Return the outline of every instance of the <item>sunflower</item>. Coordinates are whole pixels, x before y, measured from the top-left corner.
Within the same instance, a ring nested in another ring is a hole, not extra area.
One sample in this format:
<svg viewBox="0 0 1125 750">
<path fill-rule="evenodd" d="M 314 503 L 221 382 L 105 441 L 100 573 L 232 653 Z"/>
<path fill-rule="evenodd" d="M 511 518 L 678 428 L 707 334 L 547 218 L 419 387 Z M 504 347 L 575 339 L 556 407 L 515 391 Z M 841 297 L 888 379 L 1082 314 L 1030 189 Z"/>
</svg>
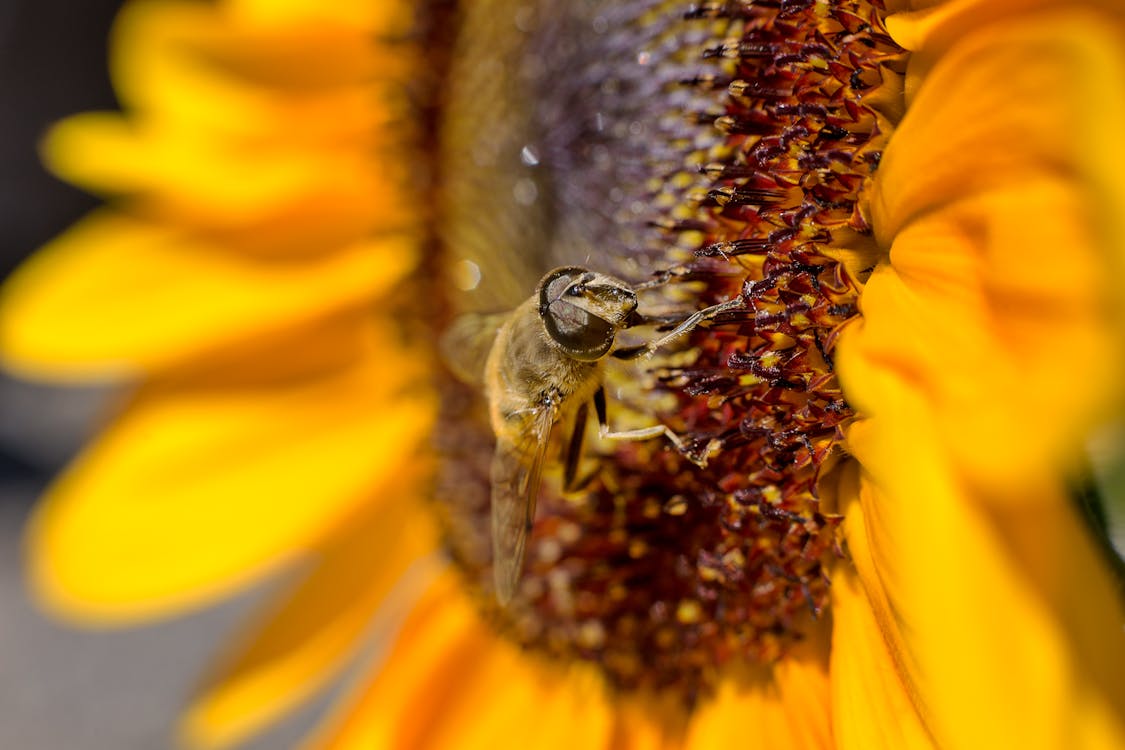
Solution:
<svg viewBox="0 0 1125 750">
<path fill-rule="evenodd" d="M 285 572 L 291 583 L 217 662 L 183 720 L 184 738 L 196 746 L 229 746 L 263 727 L 327 684 L 380 623 L 389 645 L 310 741 L 316 747 L 476 747 L 528 742 L 541 747 L 1125 747 L 1125 613 L 1111 561 L 1074 499 L 1088 437 L 1121 408 L 1125 197 L 1116 180 L 1125 157 L 1116 129 L 1125 116 L 1125 13 L 1116 2 L 862 0 L 542 3 L 132 0 L 116 25 L 113 76 L 126 113 L 80 115 L 58 126 L 46 142 L 47 159 L 62 176 L 114 199 L 42 250 L 3 290 L 0 343 L 6 367 L 29 378 L 133 382 L 128 403 L 43 498 L 27 532 L 32 587 L 47 608 L 86 624 L 121 625 L 180 613 Z M 645 285 L 641 304 L 658 326 L 720 302 L 722 310 L 650 360 L 606 366 L 611 422 L 666 425 L 682 444 L 651 440 L 588 446 L 576 490 L 547 470 L 522 580 L 510 605 L 495 602 L 487 520 L 492 439 L 481 391 L 435 343 L 459 314 L 515 306 L 551 265 L 584 264 Z"/>
</svg>

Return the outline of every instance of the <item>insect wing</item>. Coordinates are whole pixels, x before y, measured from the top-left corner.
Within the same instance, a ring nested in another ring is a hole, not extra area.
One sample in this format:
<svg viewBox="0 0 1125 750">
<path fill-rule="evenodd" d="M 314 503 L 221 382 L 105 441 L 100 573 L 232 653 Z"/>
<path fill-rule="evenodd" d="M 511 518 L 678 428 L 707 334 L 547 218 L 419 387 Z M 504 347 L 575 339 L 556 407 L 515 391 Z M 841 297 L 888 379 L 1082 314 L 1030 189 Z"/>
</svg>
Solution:
<svg viewBox="0 0 1125 750">
<path fill-rule="evenodd" d="M 453 374 L 464 383 L 475 386 L 483 385 L 485 378 L 485 366 L 488 355 L 495 342 L 499 328 L 510 316 L 511 312 L 486 314 L 482 313 L 467 313 L 457 317 L 439 339 L 439 351 L 443 361 Z"/>
<path fill-rule="evenodd" d="M 531 429 L 517 441 L 498 440 L 491 467 L 491 520 L 494 580 L 497 598 L 504 605 L 512 598 L 518 585 L 523 567 L 528 536 L 532 526 L 544 462 L 555 420 L 555 409 L 541 406 L 530 421 Z"/>
</svg>

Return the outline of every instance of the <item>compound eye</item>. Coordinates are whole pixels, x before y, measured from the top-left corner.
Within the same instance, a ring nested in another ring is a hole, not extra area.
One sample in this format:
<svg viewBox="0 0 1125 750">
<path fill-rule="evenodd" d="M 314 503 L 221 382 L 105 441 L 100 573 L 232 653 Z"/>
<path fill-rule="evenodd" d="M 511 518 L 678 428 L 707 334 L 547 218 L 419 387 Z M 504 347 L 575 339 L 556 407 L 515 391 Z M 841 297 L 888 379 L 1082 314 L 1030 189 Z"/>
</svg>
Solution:
<svg viewBox="0 0 1125 750">
<path fill-rule="evenodd" d="M 548 334 L 569 357 L 584 361 L 593 361 L 604 357 L 612 347 L 616 331 L 615 327 L 601 318 L 563 299 L 559 299 L 549 304 L 542 314 L 544 325 Z"/>
</svg>

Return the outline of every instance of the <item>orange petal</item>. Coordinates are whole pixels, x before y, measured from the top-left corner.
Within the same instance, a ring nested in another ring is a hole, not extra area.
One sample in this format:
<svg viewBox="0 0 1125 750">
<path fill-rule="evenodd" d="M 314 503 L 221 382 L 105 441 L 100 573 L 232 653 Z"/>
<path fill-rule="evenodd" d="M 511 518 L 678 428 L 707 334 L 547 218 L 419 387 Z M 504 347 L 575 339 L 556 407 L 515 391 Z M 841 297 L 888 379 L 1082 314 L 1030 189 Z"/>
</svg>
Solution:
<svg viewBox="0 0 1125 750">
<path fill-rule="evenodd" d="M 715 697 L 702 705 L 692 718 L 685 750 L 703 750 L 727 747 L 834 748 L 829 688 L 827 628 L 819 626 L 807 642 L 793 651 L 772 668 L 755 670 L 753 674 L 731 675 L 722 681 Z"/>
<path fill-rule="evenodd" d="M 897 419 L 872 418 L 855 424 L 847 442 L 866 472 L 859 495 L 860 514 L 847 509 L 849 540 L 858 561 L 881 550 L 882 564 L 858 567 L 865 591 L 882 591 L 894 616 L 878 622 L 906 654 L 907 683 L 917 688 L 927 725 L 941 748 L 1010 747 L 1125 747 L 1125 642 L 1121 629 L 1125 611 L 1106 567 L 1056 479 L 1043 468 L 1013 491 L 1020 497 L 1006 499 L 959 476 L 931 422 L 924 395 L 901 388 L 885 396 Z M 909 431 L 897 428 L 898 420 L 910 425 Z"/>
<path fill-rule="evenodd" d="M 418 482 L 396 482 L 380 491 L 396 500 L 377 503 L 366 516 L 348 525 L 338 536 L 327 540 L 309 572 L 302 577 L 299 586 L 273 603 L 222 660 L 183 719 L 181 735 L 190 746 L 213 748 L 233 745 L 285 714 L 320 689 L 357 649 L 389 592 L 400 582 L 409 567 L 437 545 L 418 495 Z"/>
<path fill-rule="evenodd" d="M 590 748 L 605 747 L 611 720 L 602 691 L 591 673 L 571 674 L 546 666 L 490 633 L 456 587 L 460 586 L 452 574 L 437 583 L 424 597 L 405 624 L 387 659 L 337 721 L 314 741 L 315 748 L 491 748 L 512 745 L 550 750 L 577 747 Z"/>
<path fill-rule="evenodd" d="M 87 219 L 39 252 L 11 277 L 0 298 L 0 345 L 5 365 L 20 373 L 42 378 L 85 379 L 160 369 L 191 358 L 204 351 L 293 326 L 371 300 L 399 281 L 414 263 L 415 251 L 409 238 L 392 237 L 360 243 L 320 257 L 295 260 L 247 258 L 196 242 L 167 228 L 119 216 L 100 214 Z"/>
<path fill-rule="evenodd" d="M 261 379 L 250 369 L 148 386 L 95 444 L 88 448 L 49 491 L 33 517 L 28 539 L 33 585 L 46 606 L 73 618 L 108 623 L 149 619 L 204 603 L 253 582 L 310 549 L 365 503 L 384 502 L 379 489 L 416 455 L 434 416 L 429 394 L 413 389 L 421 379 L 418 366 L 387 339 L 368 336 L 363 357 L 355 365 L 279 379 L 271 366 L 260 365 L 271 378 Z"/>
</svg>

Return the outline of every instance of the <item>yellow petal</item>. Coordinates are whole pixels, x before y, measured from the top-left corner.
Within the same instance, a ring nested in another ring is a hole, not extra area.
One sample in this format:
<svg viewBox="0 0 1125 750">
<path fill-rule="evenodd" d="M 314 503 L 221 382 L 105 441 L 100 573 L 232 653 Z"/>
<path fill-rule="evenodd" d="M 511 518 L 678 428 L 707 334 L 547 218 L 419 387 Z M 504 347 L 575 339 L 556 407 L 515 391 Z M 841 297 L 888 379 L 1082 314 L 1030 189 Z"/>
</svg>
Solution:
<svg viewBox="0 0 1125 750">
<path fill-rule="evenodd" d="M 1103 173 L 1118 172 L 1123 152 L 1118 137 L 1094 122 L 1102 116 L 1090 106 L 1108 85 L 1125 78 L 1104 73 L 1114 59 L 1119 73 L 1123 64 L 1111 38 L 1088 16 L 1058 14 L 1027 21 L 1017 19 L 963 36 L 935 60 L 887 148 L 872 204 L 877 236 L 890 251 L 890 263 L 871 278 L 860 301 L 866 321 L 843 336 L 841 376 L 850 399 L 872 414 L 879 410 L 887 379 L 904 381 L 926 391 L 934 414 L 963 467 L 996 487 L 1009 486 L 1045 463 L 1066 466 L 1110 400 L 1119 397 L 1125 320 L 1117 282 L 1125 252 L 1119 181 Z M 1088 151 L 1106 158 L 1094 169 Z M 998 106 L 993 93 L 1003 91 L 1003 106 Z"/>
<path fill-rule="evenodd" d="M 646 692 L 638 695 L 615 695 L 612 716 L 612 731 L 608 742 L 605 746 L 607 750 L 678 750 L 684 746 L 689 718 L 680 697 L 674 693 L 659 695 Z"/>
<path fill-rule="evenodd" d="M 282 24 L 260 24 L 206 3 L 138 2 L 128 4 L 119 19 L 113 47 L 116 63 L 113 77 L 129 115 L 87 114 L 68 119 L 51 131 L 44 148 L 49 166 L 63 177 L 92 191 L 131 196 L 145 212 L 182 225 L 195 224 L 214 230 L 243 229 L 242 243 L 256 239 L 264 227 L 273 240 L 289 247 L 299 243 L 269 223 L 313 233 L 312 223 L 324 234 L 341 234 L 340 221 L 353 239 L 375 228 L 401 225 L 413 219 L 412 191 L 410 109 L 402 88 L 414 75 L 419 63 L 411 45 L 382 46 L 364 29 L 327 19 L 333 14 L 312 12 Z"/>
<path fill-rule="evenodd" d="M 272 244 L 285 248 L 305 246 L 305 252 L 322 252 L 375 231 L 407 226 L 412 217 L 406 176 L 408 165 L 377 153 L 393 147 L 366 139 L 357 142 L 348 132 L 334 133 L 342 122 L 353 128 L 373 127 L 375 91 L 363 90 L 335 95 L 336 102 L 312 109 L 269 107 L 260 112 L 242 112 L 252 100 L 240 96 L 226 106 L 225 116 L 244 125 L 258 118 L 268 121 L 262 132 L 248 136 L 202 132 L 195 123 L 157 124 L 105 112 L 72 116 L 51 130 L 44 146 L 47 164 L 64 179 L 91 191 L 130 195 L 149 216 L 160 217 L 171 225 L 234 234 L 235 246 L 266 247 Z M 291 133 L 320 134 L 330 145 L 297 142 Z M 284 121 L 292 131 L 277 126 Z"/>
<path fill-rule="evenodd" d="M 400 36 L 408 27 L 414 9 L 399 0 L 369 4 L 368 19 L 361 18 L 353 3 L 333 3 L 316 9 L 303 1 L 262 3 L 256 0 L 222 4 L 161 0 L 127 3 L 116 21 L 111 47 L 111 75 L 120 100 L 131 108 L 150 114 L 175 112 L 192 120 L 196 115 L 220 128 L 240 128 L 236 121 L 222 126 L 219 116 L 226 98 L 222 92 L 239 90 L 253 98 L 268 93 L 245 88 L 244 84 L 267 82 L 304 89 L 314 86 L 328 87 L 402 74 L 406 48 L 398 38 L 398 60 L 386 54 L 379 38 Z M 198 98 L 202 92 L 217 95 L 220 101 Z M 166 90 L 172 83 L 187 86 L 180 92 Z M 377 109 L 381 104 L 374 99 L 369 105 Z"/>
<path fill-rule="evenodd" d="M 222 660 L 183 719 L 180 734 L 190 746 L 213 748 L 234 745 L 294 708 L 323 686 L 355 651 L 365 633 L 370 631 L 387 594 L 402 580 L 408 568 L 437 545 L 419 497 L 418 478 L 404 477 L 379 491 L 393 500 L 377 503 L 337 536 L 327 540 L 297 587 L 269 606 Z"/>
<path fill-rule="evenodd" d="M 423 748 L 492 748 L 513 745 L 548 750 L 578 747 L 589 748 L 606 747 L 611 719 L 599 684 L 591 672 L 570 673 L 546 667 L 489 631 L 456 588 L 459 584 L 451 574 L 431 588 L 404 624 L 388 658 L 339 718 L 312 742 L 315 747 L 340 749 Z"/>
<path fill-rule="evenodd" d="M 311 742 L 310 747 L 340 750 L 374 750 L 421 747 L 423 739 L 453 691 L 459 689 L 459 679 L 475 665 L 480 654 L 488 651 L 494 638 L 478 624 L 476 614 L 458 601 L 457 583 L 450 572 L 434 584 L 421 599 L 403 624 L 386 660 L 365 680 L 353 700 L 345 702 Z"/>
<path fill-rule="evenodd" d="M 375 3 L 368 0 L 336 0 L 329 4 L 316 0 L 229 0 L 226 4 L 233 14 L 261 25 L 304 23 L 311 21 L 321 21 L 348 25 L 367 32 L 388 36 L 402 35 L 412 27 L 417 4 L 403 0 L 381 0 Z"/>
<path fill-rule="evenodd" d="M 94 623 L 142 620 L 201 604 L 245 586 L 307 551 L 366 503 L 388 502 L 379 489 L 414 458 L 433 418 L 429 394 L 417 390 L 418 363 L 399 353 L 389 337 L 367 335 L 360 361 L 333 371 L 294 372 L 282 378 L 266 363 L 242 370 L 188 374 L 183 382 L 166 381 L 143 388 L 130 408 L 87 449 L 48 492 L 32 519 L 28 540 L 33 586 L 47 608 Z"/>
<path fill-rule="evenodd" d="M 5 366 L 32 377 L 85 379 L 161 369 L 216 348 L 285 329 L 373 299 L 399 280 L 414 263 L 415 253 L 410 239 L 394 237 L 368 241 L 317 258 L 265 260 L 242 256 L 196 242 L 169 229 L 120 216 L 93 215 L 43 249 L 14 274 L 0 296 L 0 348 Z"/>
<path fill-rule="evenodd" d="M 834 748 L 829 691 L 827 627 L 819 625 L 808 641 L 795 649 L 771 669 L 762 668 L 729 675 L 723 679 L 714 698 L 704 703 L 692 718 L 690 732 L 684 746 L 686 750 L 706 750 L 710 748 L 741 747 L 802 748 Z"/>
<path fill-rule="evenodd" d="M 848 510 L 849 546 L 854 522 L 866 531 L 871 550 L 893 550 L 893 557 L 872 574 L 859 567 L 865 590 L 883 590 L 894 616 L 889 629 L 907 654 L 908 683 L 917 687 L 928 726 L 940 747 L 1102 748 L 1125 746 L 1125 611 L 1107 570 L 1056 478 L 1042 470 L 1017 490 L 1018 498 L 1001 498 L 959 475 L 929 420 L 923 395 L 901 388 L 885 395 L 886 403 L 910 429 L 897 429 L 897 422 L 877 417 L 857 423 L 848 435 L 849 447 L 865 468 L 860 517 Z M 866 555 L 856 537 L 857 560 Z"/>
<path fill-rule="evenodd" d="M 880 219 L 890 224 L 875 229 L 888 239 L 911 214 L 926 207 L 1002 180 L 1010 169 L 1016 181 L 1021 167 L 1046 168 L 1053 174 L 1074 179 L 1101 241 L 1102 260 L 1112 269 L 1115 288 L 1125 280 L 1125 193 L 1120 186 L 1121 167 L 1125 162 L 1125 146 L 1118 125 L 1125 117 L 1125 6 L 1118 0 L 1089 0 L 1061 3 L 1050 0 L 961 0 L 941 2 L 915 0 L 916 13 L 903 13 L 887 19 L 887 27 L 898 43 L 912 50 L 906 89 L 915 113 L 905 121 L 905 134 L 896 134 L 880 173 L 888 200 Z M 1125 297 L 1118 294 L 1110 296 L 1118 319 L 1124 317 Z M 1003 92 L 1003 106 L 996 106 L 992 92 Z"/>
<path fill-rule="evenodd" d="M 1018 183 L 1027 173 L 1085 177 L 1087 170 L 1112 171 L 1116 161 L 1090 158 L 1122 153 L 1113 130 L 1101 121 L 1101 99 L 1113 101 L 1124 95 L 1111 87 L 1120 80 L 1121 55 L 1116 38 L 1100 19 L 1085 13 L 1057 12 L 1024 18 L 1003 16 L 1004 22 L 969 33 L 960 28 L 954 47 L 923 48 L 911 57 L 911 65 L 918 66 L 920 55 L 928 64 L 920 88 L 889 142 L 877 172 L 877 191 L 872 203 L 876 232 L 884 248 L 905 223 L 956 198 Z M 1092 186 L 1079 183 L 1075 187 L 1093 202 L 1090 208 L 1097 213 L 1106 199 L 1093 193 Z M 1028 215 L 1040 222 L 1049 217 Z M 1002 91 L 1001 107 L 996 97 Z"/>
<path fill-rule="evenodd" d="M 1045 464 L 1062 465 L 1074 455 L 1118 381 L 1114 331 L 1101 294 L 1105 280 L 1089 250 L 1095 246 L 1075 194 L 1064 185 L 1044 179 L 949 204 L 913 222 L 895 237 L 890 266 L 878 268 L 865 286 L 861 303 L 865 319 L 842 336 L 840 371 L 849 399 L 865 412 L 894 418 L 884 398 L 891 381 L 899 381 L 926 393 L 929 408 L 960 464 L 983 480 L 1004 487 L 1023 481 L 1031 469 Z M 1052 220 L 1035 224 L 1026 216 L 1049 214 Z M 1058 257 L 1058 247 L 1068 247 L 1065 261 Z"/>
<path fill-rule="evenodd" d="M 846 514 L 844 530 L 854 570 L 842 563 L 832 575 L 833 648 L 832 665 L 833 716 L 841 748 L 862 748 L 933 747 L 920 694 L 913 681 L 918 675 L 917 660 L 904 641 L 895 603 L 915 584 L 901 575 L 899 538 L 885 526 L 889 513 L 865 512 L 873 503 L 870 485 L 862 482 L 859 462 L 848 460 L 840 467 L 830 494 L 836 494 L 836 511 Z"/>
<path fill-rule="evenodd" d="M 833 577 L 832 608 L 834 626 L 831 669 L 832 718 L 837 745 L 842 750 L 892 750 L 912 748 L 924 749 L 935 747 L 923 724 L 885 638 L 885 633 L 855 575 L 841 568 Z"/>
<path fill-rule="evenodd" d="M 610 731 L 610 716 L 603 686 L 594 671 L 576 667 L 572 670 L 544 663 L 513 645 L 496 639 L 489 651 L 481 655 L 477 667 L 462 676 L 445 709 L 431 717 L 433 732 L 423 746 L 437 750 L 448 748 L 483 750 L 512 745 L 540 750 L 569 750 L 573 748 L 597 748 L 606 746 Z"/>
</svg>

